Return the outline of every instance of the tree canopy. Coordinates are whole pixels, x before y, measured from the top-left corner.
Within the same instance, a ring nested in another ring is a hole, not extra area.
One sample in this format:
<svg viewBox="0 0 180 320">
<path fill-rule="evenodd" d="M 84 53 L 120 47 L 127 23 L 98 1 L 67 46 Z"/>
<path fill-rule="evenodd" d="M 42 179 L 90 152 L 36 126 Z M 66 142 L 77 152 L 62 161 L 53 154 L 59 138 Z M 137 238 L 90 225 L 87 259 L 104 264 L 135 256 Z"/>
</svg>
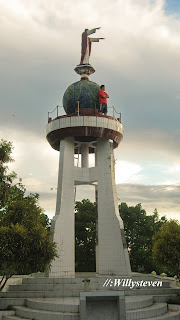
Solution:
<svg viewBox="0 0 180 320">
<path fill-rule="evenodd" d="M 51 232 L 49 230 L 49 219 L 43 212 L 38 203 L 39 194 L 34 194 L 26 195 L 25 187 L 20 183 L 15 184 L 13 181 L 16 176 L 15 172 L 9 174 L 7 163 L 13 160 L 11 155 L 12 151 L 12 143 L 2 140 L 1 139 L 0 146 L 0 217 L 0 274 L 2 278 L 0 282 L 0 289 L 1 291 L 7 281 L 12 275 L 19 274 L 27 274 L 40 271 L 43 272 L 48 268 L 52 260 L 57 256 L 56 245 L 53 241 Z"/>
<path fill-rule="evenodd" d="M 159 218 L 158 214 L 157 209 L 154 210 L 153 215 L 147 215 L 145 210 L 142 208 L 141 204 L 137 204 L 136 206 L 132 206 L 128 207 L 127 203 L 121 203 L 119 209 L 120 215 L 124 223 L 125 234 L 128 248 L 129 248 L 130 259 L 132 271 L 148 273 L 152 271 L 157 268 L 153 260 L 152 255 L 152 246 L 153 244 L 152 239 L 154 234 L 159 230 L 160 226 L 166 222 L 166 218 L 164 217 Z"/>
<path fill-rule="evenodd" d="M 157 210 L 156 208 L 152 215 L 147 215 L 145 210 L 142 207 L 140 203 L 135 206 L 129 206 L 125 203 L 121 203 L 119 207 L 120 216 L 123 219 L 125 231 L 125 235 L 129 251 L 131 266 L 133 271 L 138 272 L 149 273 L 155 270 L 158 272 L 160 271 L 152 256 L 153 237 L 158 231 L 161 226 L 167 221 L 165 217 L 159 218 Z M 75 211 L 75 226 L 76 234 L 75 238 L 76 256 L 76 271 L 95 271 L 95 255 L 96 233 L 96 205 L 87 199 L 80 202 L 76 202 Z"/>
<path fill-rule="evenodd" d="M 1 212 L 6 205 L 9 200 L 14 197 L 16 192 L 20 192 L 16 185 L 11 185 L 15 177 L 16 179 L 16 173 L 14 172 L 9 173 L 8 167 L 7 163 L 15 161 L 12 157 L 12 153 L 13 147 L 11 142 L 8 142 L 4 140 L 1 140 L 0 143 L 0 206 Z"/>
<path fill-rule="evenodd" d="M 75 250 L 76 272 L 84 272 L 88 271 L 95 272 L 96 268 L 95 261 L 95 248 L 96 226 L 96 205 L 91 202 L 87 199 L 85 199 L 81 202 L 77 201 L 75 207 Z"/>
<path fill-rule="evenodd" d="M 176 220 L 172 219 L 161 226 L 159 230 L 153 238 L 153 246 L 152 250 L 153 254 L 153 257 L 157 265 L 163 269 L 165 271 L 172 274 L 173 276 L 175 275 L 180 276 L 180 223 Z"/>
</svg>

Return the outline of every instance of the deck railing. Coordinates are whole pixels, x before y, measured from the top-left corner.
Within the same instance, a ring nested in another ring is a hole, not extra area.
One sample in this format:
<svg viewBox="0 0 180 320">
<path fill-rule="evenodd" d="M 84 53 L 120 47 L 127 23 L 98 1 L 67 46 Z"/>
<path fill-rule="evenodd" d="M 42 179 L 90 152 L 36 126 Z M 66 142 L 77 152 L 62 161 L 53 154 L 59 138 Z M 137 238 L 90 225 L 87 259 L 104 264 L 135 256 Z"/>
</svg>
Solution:
<svg viewBox="0 0 180 320">
<path fill-rule="evenodd" d="M 49 122 L 59 117 L 60 117 L 60 109 L 64 107 L 62 106 L 57 105 L 52 111 L 48 112 L 48 122 Z M 111 109 L 112 109 L 112 115 L 108 114 L 108 116 L 110 116 L 114 119 L 118 120 L 121 124 L 121 113 L 116 111 L 115 107 L 114 106 L 110 106 L 106 108 Z M 79 116 L 83 114 L 80 114 L 81 109 L 80 109 L 79 105 L 79 101 L 77 101 L 77 110 L 74 114 L 68 115 L 70 116 L 74 115 Z M 96 104 L 95 106 L 95 110 L 94 115 L 96 116 L 98 115 L 96 111 L 97 110 L 96 108 Z M 55 112 L 56 114 L 56 116 L 54 118 L 52 117 Z M 118 115 L 116 119 L 115 114 L 117 114 Z M 93 117 L 93 114 L 92 115 Z"/>
</svg>

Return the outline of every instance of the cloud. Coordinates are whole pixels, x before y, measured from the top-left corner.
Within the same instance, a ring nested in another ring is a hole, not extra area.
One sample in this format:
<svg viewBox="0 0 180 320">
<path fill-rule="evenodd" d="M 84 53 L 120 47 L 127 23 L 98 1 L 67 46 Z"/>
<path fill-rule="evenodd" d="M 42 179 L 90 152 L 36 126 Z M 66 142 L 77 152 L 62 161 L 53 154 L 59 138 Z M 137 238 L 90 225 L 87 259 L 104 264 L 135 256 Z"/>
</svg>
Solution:
<svg viewBox="0 0 180 320">
<path fill-rule="evenodd" d="M 13 142 L 14 149 L 12 155 L 15 161 L 9 164 L 9 170 L 14 170 L 17 174 L 18 178 L 21 178 L 24 185 L 29 192 L 49 192 L 51 188 L 55 188 L 57 184 L 58 169 L 58 165 L 59 153 L 51 148 L 46 140 L 45 135 L 45 131 L 41 137 L 32 131 L 20 130 L 14 132 L 9 128 L 0 131 L 0 136 L 5 140 Z"/>
<path fill-rule="evenodd" d="M 173 132 L 169 132 L 168 130 L 164 131 L 159 129 L 159 130 L 152 128 L 151 129 L 147 128 L 145 129 L 140 127 L 139 129 L 135 129 L 129 128 L 129 131 L 125 130 L 124 137 L 118 149 L 115 150 L 115 156 L 124 160 L 130 158 L 134 161 L 152 161 L 156 164 L 161 162 L 161 164 L 168 162 L 179 162 L 180 152 L 180 132 L 178 128 Z"/>
<path fill-rule="evenodd" d="M 136 205 L 137 203 L 141 203 L 143 207 L 147 212 L 148 214 L 152 214 L 154 209 L 157 208 L 160 215 L 165 215 L 169 218 L 175 217 L 180 220 L 180 200 L 179 196 L 180 190 L 180 185 L 156 185 L 126 184 L 122 184 L 117 186 L 117 191 L 121 202 L 127 202 L 128 205 Z"/>
<path fill-rule="evenodd" d="M 136 182 L 142 179 L 143 177 L 143 176 L 139 174 L 142 170 L 142 167 L 138 164 L 126 161 L 117 160 L 115 164 L 116 182 L 117 184 L 130 181 L 132 182 L 132 181 Z"/>
<path fill-rule="evenodd" d="M 152 215 L 155 208 L 157 208 L 159 215 L 162 216 L 166 215 L 167 219 L 173 218 L 180 219 L 180 200 L 179 196 L 180 192 L 180 185 L 158 185 L 156 186 L 152 185 L 136 184 L 125 183 L 117 185 L 117 195 L 118 193 L 119 204 L 122 202 L 126 202 L 128 206 L 134 206 L 141 202 L 143 208 L 146 210 L 147 214 Z M 40 205 L 45 209 L 47 214 L 52 218 L 55 213 L 56 195 L 56 190 L 52 190 L 51 192 L 45 193 L 40 193 Z M 95 200 L 95 190 L 93 186 L 78 186 L 76 190 L 76 201 L 80 201 L 83 199 L 90 199 L 93 203 Z"/>
<path fill-rule="evenodd" d="M 179 174 L 180 172 L 180 163 L 175 163 L 173 164 L 168 168 L 165 170 L 165 173 L 175 174 Z"/>
</svg>

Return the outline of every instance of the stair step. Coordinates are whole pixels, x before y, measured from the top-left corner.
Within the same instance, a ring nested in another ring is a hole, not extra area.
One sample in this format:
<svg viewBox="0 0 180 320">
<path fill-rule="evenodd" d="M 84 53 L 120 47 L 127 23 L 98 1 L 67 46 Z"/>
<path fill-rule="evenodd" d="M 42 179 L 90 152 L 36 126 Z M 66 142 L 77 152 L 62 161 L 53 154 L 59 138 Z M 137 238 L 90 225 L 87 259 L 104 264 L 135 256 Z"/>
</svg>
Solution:
<svg viewBox="0 0 180 320">
<path fill-rule="evenodd" d="M 25 299 L 21 298 L 0 298 L 0 310 L 7 310 L 9 306 L 18 305 L 24 305 L 25 303 Z"/>
<path fill-rule="evenodd" d="M 153 303 L 153 296 L 127 296 L 125 297 L 126 307 L 126 311 L 134 310 L 139 309 L 145 308 L 151 306 Z"/>
<path fill-rule="evenodd" d="M 145 320 L 180 320 L 180 312 L 171 312 L 169 311 L 163 315 L 156 317 L 152 318 L 148 318 Z"/>
<path fill-rule="evenodd" d="M 14 307 L 16 314 L 16 315 L 21 317 L 24 318 L 40 320 L 70 320 L 68 319 L 75 320 L 79 320 L 79 314 L 75 313 L 63 312 L 56 312 L 48 311 L 33 309 L 25 307 L 21 307 L 17 306 L 19 307 Z"/>
<path fill-rule="evenodd" d="M 161 316 L 156 317 L 152 318 L 148 318 L 145 320 L 179 320 L 180 318 L 180 312 L 174 313 L 176 312 L 167 312 L 167 313 Z M 29 318 L 21 318 L 23 317 L 8 315 L 10 316 L 5 316 L 4 315 L 3 320 L 29 320 Z"/>
<path fill-rule="evenodd" d="M 90 275 L 83 275 L 78 277 L 70 278 L 59 278 L 39 277 L 41 278 L 35 277 L 23 278 L 22 283 L 23 284 L 62 284 L 62 283 L 66 284 L 70 283 L 71 284 L 77 284 L 82 282 L 85 278 L 89 278 L 91 283 L 103 283 L 108 279 L 113 279 L 111 280 L 118 279 L 131 279 L 134 281 L 142 281 L 140 280 L 149 281 L 160 281 L 160 279 L 155 279 L 155 277 L 151 275 L 143 275 L 142 273 L 142 275 L 124 276 L 108 276 L 110 275 L 105 276 L 101 276 L 93 277 Z M 162 281 L 165 282 L 169 282 L 167 281 Z"/>
<path fill-rule="evenodd" d="M 176 297 L 176 294 L 171 294 L 167 295 L 163 294 L 164 295 L 154 295 L 153 300 L 154 303 L 161 303 L 166 302 L 170 299 Z"/>
<path fill-rule="evenodd" d="M 161 295 L 163 291 L 164 296 L 165 295 L 177 294 L 180 293 L 180 287 L 179 289 L 169 288 L 159 289 L 161 288 L 154 289 L 148 288 L 146 289 L 134 289 L 126 291 L 125 290 L 125 295 L 155 295 Z"/>
<path fill-rule="evenodd" d="M 15 314 L 15 311 L 11 310 L 0 310 L 0 319 L 3 319 L 5 315 L 6 316 L 10 316 Z"/>
<path fill-rule="evenodd" d="M 127 311 L 126 316 L 127 314 L 127 320 L 133 320 L 146 319 L 150 317 L 152 318 L 155 317 L 159 316 L 166 313 L 167 311 L 167 304 L 165 303 L 156 303 L 158 304 L 153 304 L 152 306 L 142 309 L 133 310 L 131 311 Z"/>
<path fill-rule="evenodd" d="M 27 307 L 30 308 L 34 309 L 50 311 L 57 312 L 72 312 L 77 313 L 79 312 L 79 308 L 80 300 L 78 297 L 71 298 L 73 297 L 67 297 L 63 298 L 60 298 L 56 299 L 56 298 L 49 299 L 45 298 L 39 299 L 27 299 L 26 304 Z"/>
<path fill-rule="evenodd" d="M 80 291 L 82 292 L 86 290 L 74 290 L 70 289 L 68 290 L 63 290 L 43 291 L 14 291 L 0 292 L 0 298 L 44 298 L 61 297 L 66 296 L 75 297 L 73 296 L 79 297 Z M 160 295 L 162 294 L 162 288 L 153 289 L 149 288 L 145 289 L 143 289 L 121 290 L 119 291 L 124 291 L 126 296 L 135 296 L 150 295 L 148 296 L 156 295 Z M 176 293 L 180 292 L 180 287 L 179 289 L 169 288 L 165 288 L 164 287 L 163 292 L 165 295 L 178 294 Z M 89 292 L 100 292 L 105 290 L 92 290 Z M 111 289 L 107 290 L 110 291 L 114 291 Z"/>
<path fill-rule="evenodd" d="M 83 290 L 85 287 L 85 285 L 82 281 L 78 283 L 53 283 L 51 284 L 47 283 L 41 284 L 37 283 L 33 284 L 29 283 L 29 284 L 9 285 L 9 291 L 45 291 L 62 290 L 66 290 L 70 289 L 77 290 Z M 162 288 L 160 285 L 155 287 L 152 286 L 150 281 L 150 285 L 149 285 L 142 287 L 135 287 L 132 289 L 131 284 L 132 283 L 125 282 L 123 287 L 122 282 L 120 285 L 116 284 L 115 286 L 113 282 L 108 285 L 104 285 L 104 282 L 99 283 L 90 282 L 90 286 L 91 290 L 116 290 L 114 291 L 121 290 L 130 290 L 136 289 L 141 290 L 146 289 L 150 289 L 169 288 L 169 282 L 164 282 Z"/>
<path fill-rule="evenodd" d="M 61 291 L 65 290 L 69 290 L 71 289 L 80 291 L 84 289 L 84 283 L 80 284 L 73 284 L 75 285 L 69 284 L 35 284 L 17 285 L 9 285 L 9 291 L 47 291 L 61 290 Z M 92 289 L 99 289 L 100 284 L 94 284 L 96 285 L 92 285 Z"/>
<path fill-rule="evenodd" d="M 3 320 L 30 320 L 28 318 L 24 318 L 23 316 L 23 318 L 15 315 L 16 316 L 5 316 L 4 315 Z"/>
</svg>

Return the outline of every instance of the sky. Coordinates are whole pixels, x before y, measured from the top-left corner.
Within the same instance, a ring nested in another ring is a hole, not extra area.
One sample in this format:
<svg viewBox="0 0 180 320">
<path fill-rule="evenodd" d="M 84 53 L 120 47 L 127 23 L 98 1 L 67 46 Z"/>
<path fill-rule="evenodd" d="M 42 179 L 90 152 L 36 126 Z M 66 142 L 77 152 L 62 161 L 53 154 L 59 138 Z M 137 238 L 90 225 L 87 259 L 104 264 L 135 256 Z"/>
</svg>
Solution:
<svg viewBox="0 0 180 320">
<path fill-rule="evenodd" d="M 106 38 L 99 43 L 93 43 L 90 63 L 97 71 L 89 78 L 100 85 L 105 84 L 106 90 L 110 96 L 107 106 L 115 106 L 116 110 L 122 114 L 122 122 L 124 126 L 124 138 L 115 153 L 116 165 L 116 179 L 119 203 L 125 201 L 129 205 L 135 205 L 141 203 L 147 214 L 152 214 L 156 207 L 160 216 L 165 215 L 169 218 L 180 219 L 180 83 L 179 79 L 180 61 L 179 57 L 180 47 L 180 0 L 174 0 L 106 0 L 102 1 L 68 0 L 38 0 L 34 1 L 24 0 L 0 0 L 0 36 L 1 40 L 0 63 L 1 84 L 0 89 L 0 137 L 13 142 L 14 148 L 13 154 L 15 162 L 10 165 L 10 170 L 14 170 L 25 186 L 28 192 L 36 192 L 40 194 L 40 204 L 51 219 L 55 211 L 59 153 L 51 148 L 46 140 L 45 131 L 48 111 L 52 111 L 57 105 L 62 105 L 62 98 L 65 91 L 70 84 L 79 80 L 79 76 L 74 72 L 74 68 L 80 62 L 81 35 L 85 28 L 102 27 L 95 35 Z M 94 193 L 92 185 L 87 188 L 79 186 L 76 193 L 76 200 L 87 198 L 94 201 Z"/>
</svg>

